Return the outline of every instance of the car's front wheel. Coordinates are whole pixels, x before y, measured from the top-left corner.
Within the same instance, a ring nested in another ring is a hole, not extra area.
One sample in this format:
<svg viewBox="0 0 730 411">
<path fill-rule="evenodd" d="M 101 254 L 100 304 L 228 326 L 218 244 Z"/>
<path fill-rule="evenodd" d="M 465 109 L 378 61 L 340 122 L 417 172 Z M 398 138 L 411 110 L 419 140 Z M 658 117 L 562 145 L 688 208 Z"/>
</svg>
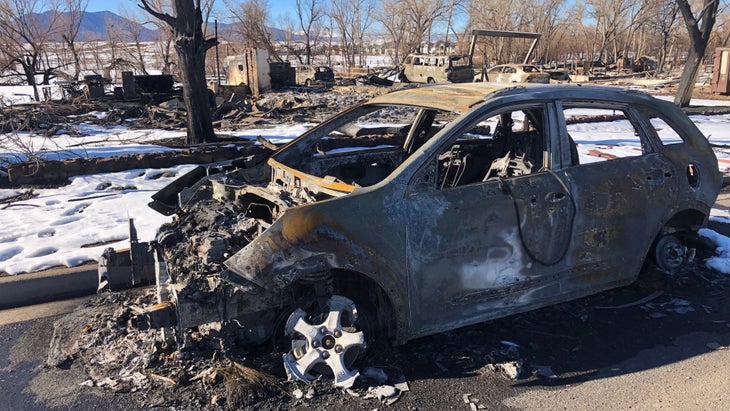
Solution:
<svg viewBox="0 0 730 411">
<path fill-rule="evenodd" d="M 358 371 L 351 367 L 359 355 L 366 347 L 366 318 L 360 319 L 354 302 L 344 296 L 332 295 L 323 308 L 312 307 L 295 309 L 289 316 L 284 327 L 284 334 L 291 340 L 291 350 L 283 356 L 284 367 L 291 380 L 314 380 L 318 374 L 332 375 L 336 386 L 347 388 L 351 386 L 359 375 Z"/>
</svg>

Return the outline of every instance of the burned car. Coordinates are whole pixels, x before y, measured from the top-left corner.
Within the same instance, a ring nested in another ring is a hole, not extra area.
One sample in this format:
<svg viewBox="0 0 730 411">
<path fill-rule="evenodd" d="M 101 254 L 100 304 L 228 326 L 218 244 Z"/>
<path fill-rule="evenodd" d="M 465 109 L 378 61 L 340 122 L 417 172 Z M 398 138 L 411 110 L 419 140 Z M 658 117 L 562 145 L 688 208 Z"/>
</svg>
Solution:
<svg viewBox="0 0 730 411">
<path fill-rule="evenodd" d="M 486 71 L 487 80 L 491 82 L 508 83 L 550 83 L 551 74 L 540 70 L 537 66 L 528 64 L 505 64 L 493 67 Z"/>
<path fill-rule="evenodd" d="M 401 67 L 402 71 L 401 76 L 401 80 L 406 82 L 423 83 L 457 83 L 472 82 L 474 75 L 474 71 L 472 61 L 469 55 L 437 55 L 411 54 L 406 57 Z"/>
<path fill-rule="evenodd" d="M 323 84 L 334 83 L 335 79 L 334 71 L 329 66 L 300 65 L 295 67 L 296 84 L 304 85 L 308 87 L 312 86 L 314 84 Z"/>
<path fill-rule="evenodd" d="M 375 336 L 400 344 L 412 339 L 589 295 L 634 282 L 647 259 L 670 272 L 693 255 L 681 241 L 705 222 L 722 183 L 717 161 L 707 140 L 678 107 L 639 92 L 595 86 L 529 85 L 513 87 L 481 83 L 444 85 L 403 90 L 373 98 L 320 124 L 270 155 L 254 155 L 236 162 L 198 170 L 154 196 L 157 210 L 177 213 L 176 221 L 161 228 L 156 241 L 145 245 L 150 254 L 133 256 L 132 263 L 153 266 L 160 304 L 144 308 L 135 321 L 141 326 L 171 329 L 180 337 L 185 329 L 214 321 L 234 325 L 246 345 L 281 340 L 288 346 L 282 360 L 290 378 L 307 380 L 330 372 L 339 386 L 350 386 L 358 374 L 352 363 Z M 604 122 L 595 129 L 609 135 L 596 155 L 580 154 L 573 137 L 585 123 Z M 109 276 L 114 271 L 112 254 L 103 264 Z M 623 150 L 623 156 L 611 155 L 610 149 Z"/>
</svg>

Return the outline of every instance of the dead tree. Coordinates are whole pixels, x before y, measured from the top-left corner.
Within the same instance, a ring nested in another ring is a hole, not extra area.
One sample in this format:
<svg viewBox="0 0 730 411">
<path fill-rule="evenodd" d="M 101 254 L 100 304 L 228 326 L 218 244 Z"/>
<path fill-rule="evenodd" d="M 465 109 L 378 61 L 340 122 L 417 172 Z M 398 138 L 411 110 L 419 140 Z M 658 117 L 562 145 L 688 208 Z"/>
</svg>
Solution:
<svg viewBox="0 0 730 411">
<path fill-rule="evenodd" d="M 184 98 L 187 114 L 187 144 L 198 144 L 211 141 L 215 139 L 210 111 L 205 74 L 205 62 L 206 52 L 217 44 L 217 38 L 205 38 L 203 31 L 203 20 L 200 0 L 172 0 L 172 6 L 173 16 L 154 9 L 149 4 L 147 0 L 141 0 L 140 7 L 153 16 L 169 25 L 174 33 L 175 48 L 178 54 L 183 86 Z"/>
<path fill-rule="evenodd" d="M 36 75 L 44 75 L 44 81 L 53 77 L 59 65 L 49 65 L 47 46 L 58 36 L 58 18 L 60 14 L 57 9 L 50 10 L 48 14 L 50 21 L 44 22 L 39 16 L 45 4 L 38 0 L 0 0 L 0 60 L 5 63 L 0 69 L 0 73 L 11 73 L 16 74 L 24 78 L 27 84 L 33 87 L 35 101 L 40 100 Z"/>
<path fill-rule="evenodd" d="M 364 58 L 364 37 L 373 19 L 373 12 L 374 6 L 372 0 L 333 0 L 330 15 L 339 29 L 341 40 L 341 47 L 345 65 L 349 69 L 355 67 L 355 57 L 359 54 L 359 63 L 363 66 Z"/>
<path fill-rule="evenodd" d="M 268 2 L 265 0 L 244 0 L 238 4 L 232 1 L 227 3 L 229 11 L 237 21 L 234 26 L 234 30 L 240 37 L 245 47 L 250 48 L 261 48 L 266 49 L 269 54 L 270 58 L 280 62 L 283 61 L 275 47 L 272 38 L 272 33 L 266 25 L 269 18 Z"/>
<path fill-rule="evenodd" d="M 703 0 L 702 4 L 703 6 L 697 18 L 695 16 L 691 9 L 689 0 L 676 0 L 680 11 L 683 17 L 689 35 L 690 47 L 685 65 L 674 101 L 674 103 L 682 107 L 688 106 L 692 97 L 695 82 L 710 38 L 711 32 L 715 22 L 719 5 L 719 0 Z"/>
<path fill-rule="evenodd" d="M 659 0 L 652 4 L 654 8 L 649 22 L 651 26 L 659 36 L 660 43 L 659 50 L 659 59 L 656 72 L 660 73 L 664 72 L 669 53 L 671 37 L 677 26 L 677 18 L 679 10 L 675 0 Z"/>
<path fill-rule="evenodd" d="M 307 65 L 312 64 L 312 58 L 313 50 L 316 46 L 318 40 L 321 27 L 320 20 L 324 14 L 323 5 L 316 0 L 296 0 L 296 14 L 305 42 L 305 56 Z"/>
<path fill-rule="evenodd" d="M 81 62 L 81 52 L 79 43 L 77 41 L 85 11 L 88 5 L 88 0 L 65 0 L 63 17 L 61 22 L 62 30 L 61 38 L 68 48 L 71 53 L 73 68 L 73 79 L 78 80 L 82 71 Z"/>
<path fill-rule="evenodd" d="M 174 41 L 173 34 L 169 29 L 164 21 L 153 19 L 150 23 L 154 25 L 155 39 L 155 51 L 162 65 L 162 74 L 172 74 L 177 64 L 173 56 Z M 154 10 L 162 10 L 167 0 L 147 0 Z"/>
<path fill-rule="evenodd" d="M 403 34 L 409 26 L 409 22 L 408 18 L 402 10 L 403 5 L 398 0 L 381 0 L 379 8 L 375 11 L 374 16 L 375 20 L 381 24 L 385 31 L 384 34 L 389 42 L 392 44 L 392 52 L 391 57 L 393 64 L 401 64 L 410 50 L 409 45 Z"/>
</svg>

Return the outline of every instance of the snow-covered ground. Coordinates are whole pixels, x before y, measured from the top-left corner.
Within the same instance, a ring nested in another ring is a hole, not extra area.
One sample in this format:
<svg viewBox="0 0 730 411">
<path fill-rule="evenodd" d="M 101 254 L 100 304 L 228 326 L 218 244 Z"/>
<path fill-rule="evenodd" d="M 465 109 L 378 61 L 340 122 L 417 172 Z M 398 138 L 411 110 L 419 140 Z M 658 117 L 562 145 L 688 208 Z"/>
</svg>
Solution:
<svg viewBox="0 0 730 411">
<path fill-rule="evenodd" d="M 34 101 L 34 92 L 32 86 L 22 85 L 16 86 L 4 86 L 0 87 L 0 105 L 11 105 L 27 103 Z M 46 95 L 53 99 L 58 99 L 62 97 L 62 89 L 58 86 L 53 85 L 49 86 L 38 86 L 38 93 L 41 98 Z"/>
<path fill-rule="evenodd" d="M 153 240 L 157 227 L 170 220 L 148 207 L 152 194 L 194 166 L 185 165 L 166 169 L 144 169 L 74 177 L 70 185 L 56 189 L 34 189 L 35 197 L 0 207 L 0 272 L 15 274 L 37 271 L 54 266 L 72 266 L 98 258 L 106 247 L 122 248 L 128 246 L 128 218 L 133 218 L 141 241 Z M 55 159 L 79 157 L 99 157 L 165 150 L 153 143 L 158 139 L 182 136 L 183 131 L 131 130 L 124 127 L 102 127 L 82 124 L 83 137 L 59 136 L 50 139 L 22 134 L 17 135 L 20 143 L 42 150 L 46 158 Z M 593 150 L 624 156 L 636 148 L 630 144 L 611 144 L 611 137 L 602 126 L 589 124 L 578 130 L 571 130 L 571 135 L 577 143 L 582 162 L 595 161 L 595 157 L 588 154 Z M 730 115 L 690 116 L 696 125 L 714 143 L 730 145 Z M 262 136 L 277 143 L 288 141 L 305 131 L 312 124 L 281 125 L 274 128 L 241 130 L 230 134 L 250 139 Z M 721 170 L 726 171 L 730 168 L 730 150 L 717 150 Z M 730 272 L 730 255 L 726 252 L 709 263 L 715 268 L 727 267 Z M 7 143 L 0 150 L 0 161 L 11 161 L 18 156 Z M 730 105 L 730 101 L 693 100 L 693 105 Z M 23 190 L 0 189 L 0 200 L 20 194 Z M 730 214 L 721 210 L 713 210 L 712 215 L 719 218 L 729 218 Z M 730 240 L 714 234 L 706 234 L 719 243 Z"/>
<path fill-rule="evenodd" d="M 35 197 L 0 207 L 0 272 L 15 274 L 38 271 L 55 266 L 76 266 L 86 261 L 97 260 L 106 247 L 124 248 L 128 246 L 129 232 L 128 218 L 133 218 L 141 242 L 153 239 L 158 227 L 171 220 L 148 207 L 152 194 L 194 167 L 190 164 L 166 169 L 141 169 L 74 177 L 69 185 L 56 189 L 33 189 Z M 103 127 L 90 125 L 82 125 L 84 137 L 58 136 L 51 139 L 20 132 L 21 144 L 43 153 L 45 159 L 66 159 L 80 157 L 102 157 L 164 151 L 170 148 L 153 144 L 155 140 L 183 136 L 185 131 L 133 130 L 122 127 Z M 308 129 L 313 124 L 298 124 L 264 129 L 250 129 L 227 133 L 247 140 L 261 136 L 275 143 L 288 142 Z M 19 161 L 26 157 L 4 144 L 0 149 L 0 162 Z M 0 189 L 0 200 L 15 196 L 29 190 Z"/>
<path fill-rule="evenodd" d="M 122 126 L 105 127 L 91 124 L 73 125 L 82 136 L 71 136 L 67 134 L 58 134 L 51 138 L 38 134 L 19 133 L 10 139 L 0 134 L 0 165 L 27 160 L 27 153 L 31 152 L 47 160 L 63 160 L 77 158 L 99 158 L 129 154 L 135 154 L 170 151 L 174 149 L 154 144 L 158 141 L 185 136 L 185 131 L 167 130 L 146 130 L 132 129 Z M 290 141 L 314 125 L 312 124 L 299 124 L 263 129 L 252 129 L 229 132 L 225 134 L 246 139 L 255 140 L 257 136 L 261 136 L 276 144 Z"/>
<path fill-rule="evenodd" d="M 716 255 L 706 260 L 705 263 L 708 267 L 723 273 L 730 274 L 730 238 L 727 237 L 712 230 L 705 228 L 703 228 L 698 231 L 700 235 L 710 240 L 716 247 L 715 251 Z"/>
<path fill-rule="evenodd" d="M 150 196 L 165 185 L 194 167 L 189 165 L 165 169 L 130 170 L 122 172 L 81 176 L 73 178 L 70 185 L 56 189 L 41 189 L 33 190 L 37 197 L 13 203 L 0 208 L 0 224 L 3 228 L 0 234 L 0 270 L 10 274 L 36 271 L 55 266 L 74 266 L 87 261 L 98 259 L 104 249 L 109 246 L 123 248 L 129 237 L 128 218 L 133 218 L 140 237 L 145 240 L 152 239 L 160 225 L 170 220 L 145 205 L 151 201 Z M 22 190 L 0 190 L 0 198 L 18 194 Z"/>
</svg>

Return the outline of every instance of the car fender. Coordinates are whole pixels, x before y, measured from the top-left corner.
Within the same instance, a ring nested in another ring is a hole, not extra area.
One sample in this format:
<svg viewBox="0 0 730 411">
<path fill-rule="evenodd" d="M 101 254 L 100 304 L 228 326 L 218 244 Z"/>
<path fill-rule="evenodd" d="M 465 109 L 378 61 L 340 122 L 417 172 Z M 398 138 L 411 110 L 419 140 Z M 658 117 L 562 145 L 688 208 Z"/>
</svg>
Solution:
<svg viewBox="0 0 730 411">
<path fill-rule="evenodd" d="M 408 315 L 406 301 L 405 277 L 394 271 L 387 257 L 376 251 L 374 247 L 364 245 L 358 235 L 350 232 L 338 218 L 333 217 L 333 209 L 347 209 L 347 205 L 340 205 L 342 198 L 329 201 L 296 207 L 289 209 L 265 231 L 245 247 L 224 262 L 225 267 L 237 276 L 246 280 L 268 291 L 272 291 L 284 289 L 296 281 L 309 275 L 328 271 L 345 270 L 359 273 L 378 284 L 384 292 L 393 306 L 396 315 L 400 335 L 405 331 Z"/>
</svg>

